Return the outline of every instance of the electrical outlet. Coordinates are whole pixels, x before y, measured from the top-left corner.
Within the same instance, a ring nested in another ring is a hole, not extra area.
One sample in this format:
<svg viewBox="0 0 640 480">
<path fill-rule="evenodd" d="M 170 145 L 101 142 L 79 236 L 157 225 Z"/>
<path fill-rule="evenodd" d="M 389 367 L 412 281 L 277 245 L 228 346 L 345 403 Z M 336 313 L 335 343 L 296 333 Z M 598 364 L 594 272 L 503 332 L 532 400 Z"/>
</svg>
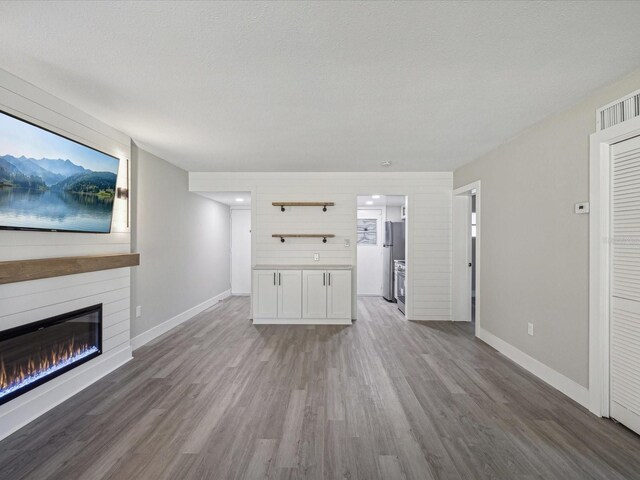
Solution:
<svg viewBox="0 0 640 480">
<path fill-rule="evenodd" d="M 350 239 L 345 239 L 344 242 L 344 246 L 346 247 L 350 247 Z"/>
<path fill-rule="evenodd" d="M 136 318 L 138 318 L 142 316 L 142 306 L 137 306 L 136 309 Z"/>
<path fill-rule="evenodd" d="M 314 261 L 319 261 L 319 255 L 318 253 L 314 253 Z"/>
<path fill-rule="evenodd" d="M 534 334 L 534 327 L 533 323 L 528 323 L 528 335 L 533 336 Z"/>
</svg>

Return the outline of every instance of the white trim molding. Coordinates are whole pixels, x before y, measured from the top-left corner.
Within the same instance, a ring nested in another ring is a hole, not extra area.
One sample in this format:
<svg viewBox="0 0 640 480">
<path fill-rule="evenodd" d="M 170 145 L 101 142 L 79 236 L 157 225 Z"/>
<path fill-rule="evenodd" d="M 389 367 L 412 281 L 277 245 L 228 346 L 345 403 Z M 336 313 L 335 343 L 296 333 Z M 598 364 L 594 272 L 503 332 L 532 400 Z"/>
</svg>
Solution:
<svg viewBox="0 0 640 480">
<path fill-rule="evenodd" d="M 104 354 L 72 370 L 21 396 L 22 403 L 8 402 L 0 408 L 0 441 L 63 402 L 123 365 L 132 359 L 131 349 L 128 345 L 122 349 Z"/>
<path fill-rule="evenodd" d="M 270 325 L 352 325 L 352 319 L 339 319 L 323 318 L 319 319 L 299 318 L 277 318 L 273 319 L 253 319 L 253 325 L 261 325 L 265 324 Z"/>
<path fill-rule="evenodd" d="M 484 329 L 480 329 L 478 333 L 478 338 L 497 350 L 505 356 L 554 388 L 558 390 L 587 409 L 589 405 L 589 390 L 576 382 L 549 367 Z"/>
<path fill-rule="evenodd" d="M 198 314 L 210 308 L 231 295 L 231 290 L 226 290 L 218 295 L 207 300 L 181 313 L 154 327 L 131 339 L 131 347 L 134 351 L 139 348 L 181 324 L 189 320 Z"/>
<path fill-rule="evenodd" d="M 610 260 L 610 149 L 611 145 L 640 135 L 640 116 L 594 133 L 590 137 L 590 183 L 589 288 L 589 410 L 597 416 L 609 417 L 609 282 Z"/>
</svg>

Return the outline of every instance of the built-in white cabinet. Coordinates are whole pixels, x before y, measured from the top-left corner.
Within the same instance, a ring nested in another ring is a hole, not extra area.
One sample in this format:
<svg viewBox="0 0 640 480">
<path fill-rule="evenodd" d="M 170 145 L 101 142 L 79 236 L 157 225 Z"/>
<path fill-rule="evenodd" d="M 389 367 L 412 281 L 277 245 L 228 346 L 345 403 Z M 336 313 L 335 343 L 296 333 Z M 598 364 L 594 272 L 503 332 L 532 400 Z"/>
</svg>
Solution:
<svg viewBox="0 0 640 480">
<path fill-rule="evenodd" d="M 254 270 L 253 281 L 253 313 L 254 317 L 265 318 L 277 318 L 278 306 L 278 293 L 277 276 L 278 272 L 275 270 Z"/>
<path fill-rule="evenodd" d="M 327 314 L 327 273 L 322 270 L 305 270 L 302 272 L 303 278 L 303 293 L 302 297 L 303 311 L 303 318 L 311 319 L 316 318 L 326 318 Z"/>
<path fill-rule="evenodd" d="M 327 270 L 327 318 L 337 319 L 342 318 L 350 318 L 352 309 L 351 304 L 351 272 L 347 270 Z"/>
<path fill-rule="evenodd" d="M 277 272 L 278 293 L 277 291 L 278 304 L 277 315 L 278 318 L 300 318 L 302 314 L 302 272 L 299 270 L 281 270 Z"/>
<path fill-rule="evenodd" d="M 253 279 L 253 318 L 255 323 L 320 323 L 351 324 L 351 270 L 346 268 L 340 269 L 294 269 L 290 268 L 278 269 L 261 269 L 255 268 Z"/>
</svg>

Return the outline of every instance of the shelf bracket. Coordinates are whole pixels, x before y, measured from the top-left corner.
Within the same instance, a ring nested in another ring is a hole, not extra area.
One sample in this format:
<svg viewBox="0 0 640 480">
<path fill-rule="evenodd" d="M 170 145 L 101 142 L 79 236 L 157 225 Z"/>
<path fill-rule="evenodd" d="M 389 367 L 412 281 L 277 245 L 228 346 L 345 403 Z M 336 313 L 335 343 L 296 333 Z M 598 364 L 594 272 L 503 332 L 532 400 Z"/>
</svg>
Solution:
<svg viewBox="0 0 640 480">
<path fill-rule="evenodd" d="M 324 236 L 322 242 L 325 243 L 327 243 L 327 238 L 325 237 Z"/>
<path fill-rule="evenodd" d="M 327 211 L 327 207 L 326 203 L 323 207 L 323 212 L 326 212 Z"/>
<path fill-rule="evenodd" d="M 281 243 L 284 243 L 285 242 L 285 238 L 281 236 L 280 239 Z"/>
<path fill-rule="evenodd" d="M 281 212 L 285 212 L 285 208 L 284 205 L 281 205 Z"/>
</svg>

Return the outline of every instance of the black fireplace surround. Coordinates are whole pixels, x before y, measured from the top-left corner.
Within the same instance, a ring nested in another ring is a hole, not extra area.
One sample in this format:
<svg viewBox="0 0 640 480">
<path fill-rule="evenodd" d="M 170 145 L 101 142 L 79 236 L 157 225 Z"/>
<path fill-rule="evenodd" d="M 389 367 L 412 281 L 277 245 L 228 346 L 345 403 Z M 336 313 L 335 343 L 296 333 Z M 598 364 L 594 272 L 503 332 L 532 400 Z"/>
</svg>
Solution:
<svg viewBox="0 0 640 480">
<path fill-rule="evenodd" d="M 102 304 L 85 308 L 0 332 L 0 405 L 5 403 L 30 390 L 102 354 Z"/>
</svg>

